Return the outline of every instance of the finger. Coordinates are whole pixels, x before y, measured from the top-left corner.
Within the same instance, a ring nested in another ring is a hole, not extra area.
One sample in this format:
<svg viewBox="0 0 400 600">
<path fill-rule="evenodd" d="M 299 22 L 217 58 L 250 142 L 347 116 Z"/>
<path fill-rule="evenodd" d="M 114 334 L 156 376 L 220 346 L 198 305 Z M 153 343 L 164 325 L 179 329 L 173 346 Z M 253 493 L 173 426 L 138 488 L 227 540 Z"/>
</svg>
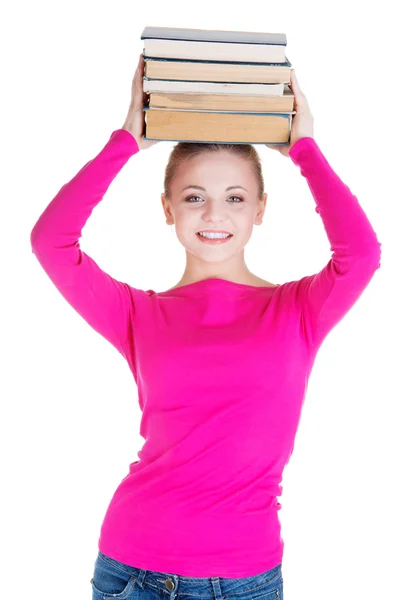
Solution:
<svg viewBox="0 0 400 600">
<path fill-rule="evenodd" d="M 304 105 L 308 103 L 307 98 L 305 94 L 301 88 L 298 82 L 296 74 L 294 72 L 293 83 L 292 87 L 298 101 L 299 101 Z"/>
<path fill-rule="evenodd" d="M 134 79 L 136 80 L 142 75 L 141 71 L 142 69 L 141 60 L 140 57 L 136 67 L 134 75 Z"/>
<path fill-rule="evenodd" d="M 140 76 L 139 66 L 137 66 L 134 73 L 133 81 L 134 85 L 135 83 L 136 85 L 139 80 Z"/>
<path fill-rule="evenodd" d="M 302 95 L 302 91 L 298 82 L 296 74 L 294 70 L 292 70 L 291 73 L 291 85 L 294 93 L 299 96 Z"/>
<path fill-rule="evenodd" d="M 140 65 L 138 64 L 135 71 L 134 78 L 134 83 L 136 87 L 138 87 L 142 86 L 143 82 L 143 72 Z"/>
<path fill-rule="evenodd" d="M 292 78 L 291 75 L 291 87 L 295 97 L 294 104 L 294 110 L 298 111 L 307 108 L 308 104 L 307 98 L 303 92 L 300 87 L 295 72 Z"/>
<path fill-rule="evenodd" d="M 295 86 L 297 86 L 300 90 L 300 87 L 295 69 L 292 69 L 291 73 L 291 77 L 293 81 Z"/>
</svg>

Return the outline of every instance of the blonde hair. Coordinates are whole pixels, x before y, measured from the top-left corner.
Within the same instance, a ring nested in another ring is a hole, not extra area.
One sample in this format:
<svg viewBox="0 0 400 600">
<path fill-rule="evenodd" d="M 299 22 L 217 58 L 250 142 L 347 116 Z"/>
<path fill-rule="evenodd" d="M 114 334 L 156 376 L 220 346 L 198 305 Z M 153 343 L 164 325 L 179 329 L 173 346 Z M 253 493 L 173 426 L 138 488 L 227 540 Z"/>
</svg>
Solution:
<svg viewBox="0 0 400 600">
<path fill-rule="evenodd" d="M 261 161 L 257 151 L 252 144 L 224 144 L 208 143 L 178 142 L 172 150 L 165 170 L 164 183 L 164 193 L 167 198 L 171 198 L 171 184 L 174 177 L 179 166 L 184 160 L 209 152 L 217 152 L 224 151 L 240 157 L 246 160 L 250 163 L 258 183 L 258 196 L 261 201 L 264 193 L 264 182 Z"/>
</svg>

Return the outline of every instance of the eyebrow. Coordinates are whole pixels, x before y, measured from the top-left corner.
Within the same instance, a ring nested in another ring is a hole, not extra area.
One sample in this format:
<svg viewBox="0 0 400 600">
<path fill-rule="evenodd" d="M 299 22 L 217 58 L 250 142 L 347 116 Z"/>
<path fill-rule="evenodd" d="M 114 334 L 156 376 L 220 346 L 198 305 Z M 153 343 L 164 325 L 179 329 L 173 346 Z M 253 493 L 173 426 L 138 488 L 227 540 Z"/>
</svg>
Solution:
<svg viewBox="0 0 400 600">
<path fill-rule="evenodd" d="M 206 190 L 204 187 L 196 185 L 189 185 L 187 186 L 181 190 L 181 192 L 189 188 L 195 188 L 203 191 L 207 191 Z M 230 189 L 240 188 L 246 190 L 244 191 L 248 191 L 247 189 L 242 186 L 238 185 L 235 185 L 227 187 L 225 191 L 232 190 Z"/>
</svg>

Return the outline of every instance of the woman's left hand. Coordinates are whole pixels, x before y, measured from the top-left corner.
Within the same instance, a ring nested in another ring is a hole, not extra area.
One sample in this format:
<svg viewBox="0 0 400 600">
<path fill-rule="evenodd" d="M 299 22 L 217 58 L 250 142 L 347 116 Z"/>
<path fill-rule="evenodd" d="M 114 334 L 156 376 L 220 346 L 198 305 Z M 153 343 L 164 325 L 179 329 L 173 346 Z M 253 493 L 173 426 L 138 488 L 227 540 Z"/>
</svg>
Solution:
<svg viewBox="0 0 400 600">
<path fill-rule="evenodd" d="M 278 151 L 283 155 L 287 157 L 289 155 L 289 151 L 298 140 L 304 137 L 314 137 L 314 120 L 309 107 L 308 102 L 298 83 L 294 69 L 290 71 L 291 87 L 295 97 L 294 102 L 294 109 L 297 113 L 293 116 L 290 137 L 290 143 L 287 145 L 278 145 L 264 144 L 267 146 Z"/>
</svg>

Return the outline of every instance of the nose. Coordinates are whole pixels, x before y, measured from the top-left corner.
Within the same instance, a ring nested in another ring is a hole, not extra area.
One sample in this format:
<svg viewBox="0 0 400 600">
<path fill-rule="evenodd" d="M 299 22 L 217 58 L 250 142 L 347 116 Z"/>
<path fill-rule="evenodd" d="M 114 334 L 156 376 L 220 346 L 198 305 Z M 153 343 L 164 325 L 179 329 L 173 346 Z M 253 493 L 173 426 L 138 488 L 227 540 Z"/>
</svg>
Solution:
<svg viewBox="0 0 400 600">
<path fill-rule="evenodd" d="M 204 211 L 203 216 L 203 220 L 207 223 L 223 224 L 225 220 L 224 216 L 223 215 L 223 209 L 220 208 L 216 206 L 212 207 L 214 206 L 209 205 Z"/>
</svg>

